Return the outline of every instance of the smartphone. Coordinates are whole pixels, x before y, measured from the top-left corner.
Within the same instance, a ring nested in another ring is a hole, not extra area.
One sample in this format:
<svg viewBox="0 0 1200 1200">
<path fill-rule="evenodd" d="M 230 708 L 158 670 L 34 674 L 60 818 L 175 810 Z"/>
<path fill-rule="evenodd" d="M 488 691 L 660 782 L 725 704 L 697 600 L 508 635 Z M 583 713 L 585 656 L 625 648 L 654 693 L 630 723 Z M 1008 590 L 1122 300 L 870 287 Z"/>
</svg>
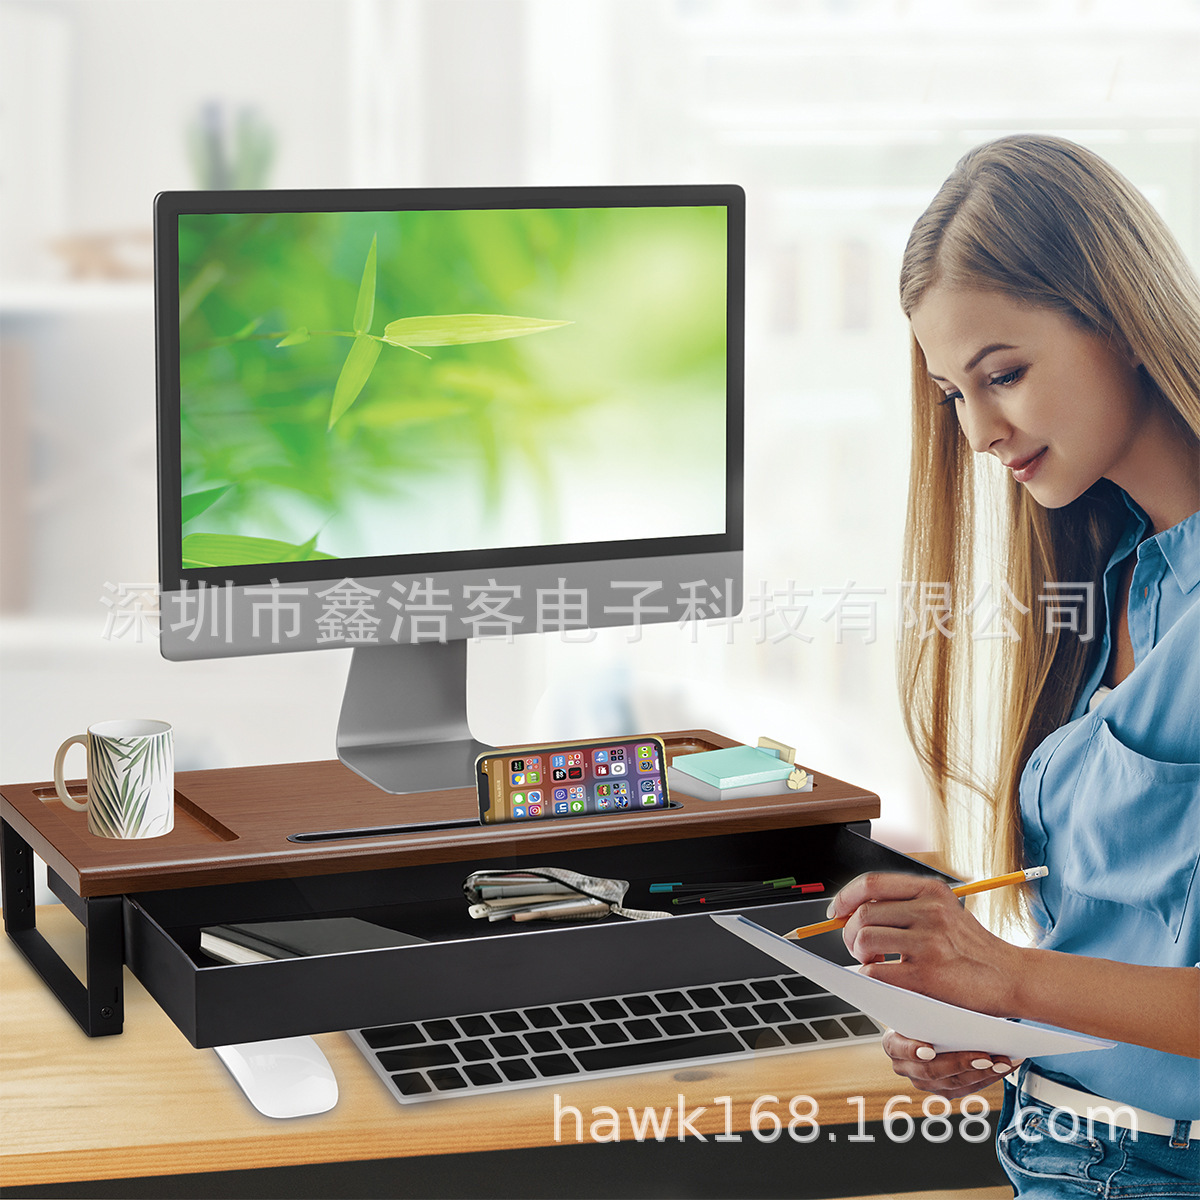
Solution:
<svg viewBox="0 0 1200 1200">
<path fill-rule="evenodd" d="M 643 736 L 553 745 L 535 746 L 485 753 L 476 759 L 477 788 L 481 823 L 522 822 L 662 809 L 670 806 L 667 789 L 665 748 L 659 737 Z"/>
</svg>

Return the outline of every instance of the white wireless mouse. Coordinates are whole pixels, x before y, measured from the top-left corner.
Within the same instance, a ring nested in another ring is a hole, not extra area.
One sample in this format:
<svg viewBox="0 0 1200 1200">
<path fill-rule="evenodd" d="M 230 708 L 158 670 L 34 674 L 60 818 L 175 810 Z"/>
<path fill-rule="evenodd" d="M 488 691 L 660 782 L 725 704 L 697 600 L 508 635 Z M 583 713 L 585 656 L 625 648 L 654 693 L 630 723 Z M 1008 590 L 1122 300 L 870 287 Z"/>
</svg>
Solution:
<svg viewBox="0 0 1200 1200">
<path fill-rule="evenodd" d="M 338 1087 L 331 1067 L 321 1049 L 311 1037 L 301 1036 L 214 1047 L 215 1052 L 251 1103 L 260 1113 L 273 1118 L 289 1118 L 323 1113 L 334 1107 L 338 1099 Z"/>
</svg>

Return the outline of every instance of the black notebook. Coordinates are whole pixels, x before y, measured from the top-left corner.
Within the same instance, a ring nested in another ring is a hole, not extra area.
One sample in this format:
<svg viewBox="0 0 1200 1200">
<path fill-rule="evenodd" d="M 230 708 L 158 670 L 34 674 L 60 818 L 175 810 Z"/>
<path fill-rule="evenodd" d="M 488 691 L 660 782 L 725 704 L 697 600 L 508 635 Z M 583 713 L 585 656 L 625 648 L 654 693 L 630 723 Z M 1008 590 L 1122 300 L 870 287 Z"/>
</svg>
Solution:
<svg viewBox="0 0 1200 1200">
<path fill-rule="evenodd" d="M 243 923 L 212 926 L 200 930 L 200 949 L 210 956 L 226 963 L 247 963 L 382 948 L 390 948 L 425 943 L 423 939 L 356 918 L 341 917 Z"/>
</svg>

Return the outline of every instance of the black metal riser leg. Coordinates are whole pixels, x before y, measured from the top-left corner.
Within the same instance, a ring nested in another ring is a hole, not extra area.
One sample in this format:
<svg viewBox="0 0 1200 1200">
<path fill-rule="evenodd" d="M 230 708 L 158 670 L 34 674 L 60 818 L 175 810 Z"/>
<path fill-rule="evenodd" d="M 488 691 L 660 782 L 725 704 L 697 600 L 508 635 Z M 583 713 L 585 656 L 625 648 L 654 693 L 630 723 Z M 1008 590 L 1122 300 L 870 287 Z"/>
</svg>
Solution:
<svg viewBox="0 0 1200 1200">
<path fill-rule="evenodd" d="M 0 820 L 0 894 L 3 904 L 5 930 L 20 952 L 88 1036 L 120 1034 L 123 1026 L 123 900 L 120 896 L 76 899 L 66 907 L 83 923 L 85 936 L 86 985 L 80 981 L 36 928 L 32 848 L 6 821 Z"/>
</svg>

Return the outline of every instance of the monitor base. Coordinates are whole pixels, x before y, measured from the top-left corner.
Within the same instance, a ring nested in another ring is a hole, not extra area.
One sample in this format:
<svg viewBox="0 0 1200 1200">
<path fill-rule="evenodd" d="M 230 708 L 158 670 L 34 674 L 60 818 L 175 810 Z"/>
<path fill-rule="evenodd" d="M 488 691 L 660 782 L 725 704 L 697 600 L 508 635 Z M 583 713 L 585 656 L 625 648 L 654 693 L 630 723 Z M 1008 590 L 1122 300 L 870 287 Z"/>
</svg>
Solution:
<svg viewBox="0 0 1200 1200">
<path fill-rule="evenodd" d="M 390 795 L 475 787 L 475 758 L 493 748 L 472 737 L 466 715 L 467 644 L 465 640 L 404 645 L 354 647 L 336 738 L 339 761 Z"/>
</svg>

